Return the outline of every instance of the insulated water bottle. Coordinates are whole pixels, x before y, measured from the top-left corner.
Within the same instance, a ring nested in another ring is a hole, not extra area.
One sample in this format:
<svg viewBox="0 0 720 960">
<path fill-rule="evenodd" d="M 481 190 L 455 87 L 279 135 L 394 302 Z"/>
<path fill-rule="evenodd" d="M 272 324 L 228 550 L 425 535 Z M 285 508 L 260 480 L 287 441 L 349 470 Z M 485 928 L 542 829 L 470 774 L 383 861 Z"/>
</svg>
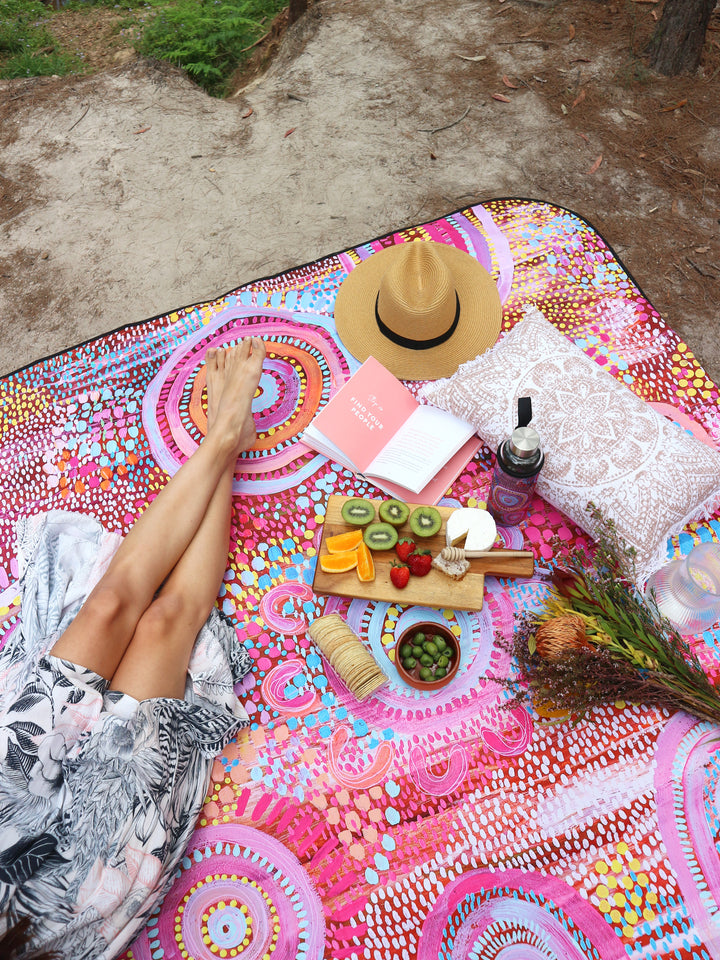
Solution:
<svg viewBox="0 0 720 960">
<path fill-rule="evenodd" d="M 518 402 L 518 424 L 509 438 L 502 442 L 497 451 L 487 506 L 488 511 L 501 526 L 517 525 L 526 515 L 539 473 L 544 463 L 544 454 L 541 448 L 539 435 L 535 429 L 527 425 L 532 416 L 531 398 L 520 398 Z"/>
</svg>

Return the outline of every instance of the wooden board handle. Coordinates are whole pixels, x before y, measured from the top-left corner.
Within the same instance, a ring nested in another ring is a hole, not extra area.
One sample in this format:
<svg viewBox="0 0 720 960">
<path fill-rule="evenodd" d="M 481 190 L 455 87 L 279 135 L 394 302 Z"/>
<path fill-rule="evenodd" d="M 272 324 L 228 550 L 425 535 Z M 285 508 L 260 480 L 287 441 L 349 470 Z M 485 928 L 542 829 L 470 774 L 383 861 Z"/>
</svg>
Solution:
<svg viewBox="0 0 720 960">
<path fill-rule="evenodd" d="M 529 551 L 509 551 L 520 555 L 514 556 L 503 555 L 503 551 L 490 551 L 484 556 L 476 557 L 471 559 L 472 570 L 488 575 L 502 577 L 531 577 L 534 572 L 534 555 Z"/>
<path fill-rule="evenodd" d="M 500 558 L 531 558 L 534 556 L 531 550 L 517 550 L 498 548 L 484 551 L 466 551 L 466 557 L 470 559 L 475 558 L 489 557 Z"/>
</svg>

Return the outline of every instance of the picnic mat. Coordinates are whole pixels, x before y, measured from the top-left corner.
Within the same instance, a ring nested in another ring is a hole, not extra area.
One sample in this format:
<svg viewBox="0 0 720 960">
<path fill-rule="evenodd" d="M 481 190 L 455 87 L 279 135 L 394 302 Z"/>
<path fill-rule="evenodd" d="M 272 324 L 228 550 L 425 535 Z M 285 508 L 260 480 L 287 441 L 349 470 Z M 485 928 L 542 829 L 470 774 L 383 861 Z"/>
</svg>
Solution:
<svg viewBox="0 0 720 960">
<path fill-rule="evenodd" d="M 315 413 L 359 365 L 334 334 L 333 305 L 340 282 L 355 265 L 385 246 L 420 238 L 456 245 L 475 255 L 496 277 L 508 330 L 529 300 L 612 375 L 706 440 L 720 437 L 719 393 L 689 349 L 660 318 L 603 239 L 579 216 L 546 202 L 500 198 L 403 230 L 278 275 L 249 283 L 220 298 L 123 328 L 0 379 L 3 430 L 0 454 L 0 640 L 16 628 L 18 615 L 13 526 L 17 516 L 55 507 L 86 511 L 122 534 L 195 447 L 205 431 L 202 358 L 206 349 L 250 333 L 265 338 L 269 354 L 254 407 L 260 443 L 238 466 L 230 564 L 219 602 L 256 664 L 239 691 L 252 724 L 214 763 L 207 801 L 170 893 L 126 958 L 227 957 L 270 960 L 425 958 L 608 960 L 623 957 L 720 958 L 720 756 L 710 724 L 644 706 L 610 705 L 577 724 L 501 707 L 508 694 L 488 677 L 512 672 L 496 634 L 511 634 L 515 612 L 545 596 L 544 574 L 554 541 L 584 544 L 587 538 L 557 511 L 537 497 L 527 521 L 511 531 L 510 547 L 533 547 L 538 575 L 531 581 L 487 581 L 483 611 L 460 613 L 314 595 L 310 587 L 328 495 L 378 495 L 378 491 L 309 450 L 299 437 Z M 425 693 L 403 686 L 388 653 L 402 628 L 426 618 L 450 624 L 464 650 L 461 670 L 448 688 Z M 363 704 L 355 700 L 316 650 L 306 631 L 314 617 L 340 611 L 390 676 L 390 684 Z M 442 503 L 471 506 L 485 502 L 492 457 L 484 448 L 462 473 Z M 688 529 L 668 547 L 669 556 L 720 533 L 718 517 Z M 697 640 L 706 670 L 717 674 L 718 631 Z"/>
</svg>

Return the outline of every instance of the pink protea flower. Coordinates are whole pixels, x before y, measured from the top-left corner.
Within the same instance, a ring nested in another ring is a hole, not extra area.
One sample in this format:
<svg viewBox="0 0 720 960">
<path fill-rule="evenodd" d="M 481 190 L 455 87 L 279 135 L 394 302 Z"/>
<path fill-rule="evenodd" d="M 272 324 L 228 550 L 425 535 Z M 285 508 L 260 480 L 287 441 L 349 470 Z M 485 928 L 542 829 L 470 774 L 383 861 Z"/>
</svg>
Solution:
<svg viewBox="0 0 720 960">
<path fill-rule="evenodd" d="M 570 654 L 582 649 L 593 650 L 593 645 L 587 640 L 585 622 L 579 615 L 568 613 L 553 618 L 540 624 L 535 633 L 535 647 L 540 657 L 549 661 L 562 661 Z"/>
</svg>

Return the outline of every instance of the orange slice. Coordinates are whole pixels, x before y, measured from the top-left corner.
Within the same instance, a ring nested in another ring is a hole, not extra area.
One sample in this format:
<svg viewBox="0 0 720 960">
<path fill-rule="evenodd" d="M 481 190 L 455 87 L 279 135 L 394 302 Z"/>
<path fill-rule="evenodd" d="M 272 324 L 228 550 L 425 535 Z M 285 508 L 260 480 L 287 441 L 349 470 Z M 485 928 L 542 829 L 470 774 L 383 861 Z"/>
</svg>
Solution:
<svg viewBox="0 0 720 960">
<path fill-rule="evenodd" d="M 355 550 L 363 541 L 363 532 L 361 527 L 357 529 L 328 537 L 325 542 L 326 547 L 329 553 L 334 554 Z"/>
<path fill-rule="evenodd" d="M 368 582 L 374 580 L 375 576 L 375 569 L 371 551 L 362 540 L 356 551 L 358 559 L 357 562 L 357 576 L 361 582 Z"/>
<path fill-rule="evenodd" d="M 321 570 L 330 573 L 339 573 L 348 571 L 356 567 L 358 562 L 358 552 L 355 550 L 338 553 L 322 555 L 319 558 Z"/>
</svg>

